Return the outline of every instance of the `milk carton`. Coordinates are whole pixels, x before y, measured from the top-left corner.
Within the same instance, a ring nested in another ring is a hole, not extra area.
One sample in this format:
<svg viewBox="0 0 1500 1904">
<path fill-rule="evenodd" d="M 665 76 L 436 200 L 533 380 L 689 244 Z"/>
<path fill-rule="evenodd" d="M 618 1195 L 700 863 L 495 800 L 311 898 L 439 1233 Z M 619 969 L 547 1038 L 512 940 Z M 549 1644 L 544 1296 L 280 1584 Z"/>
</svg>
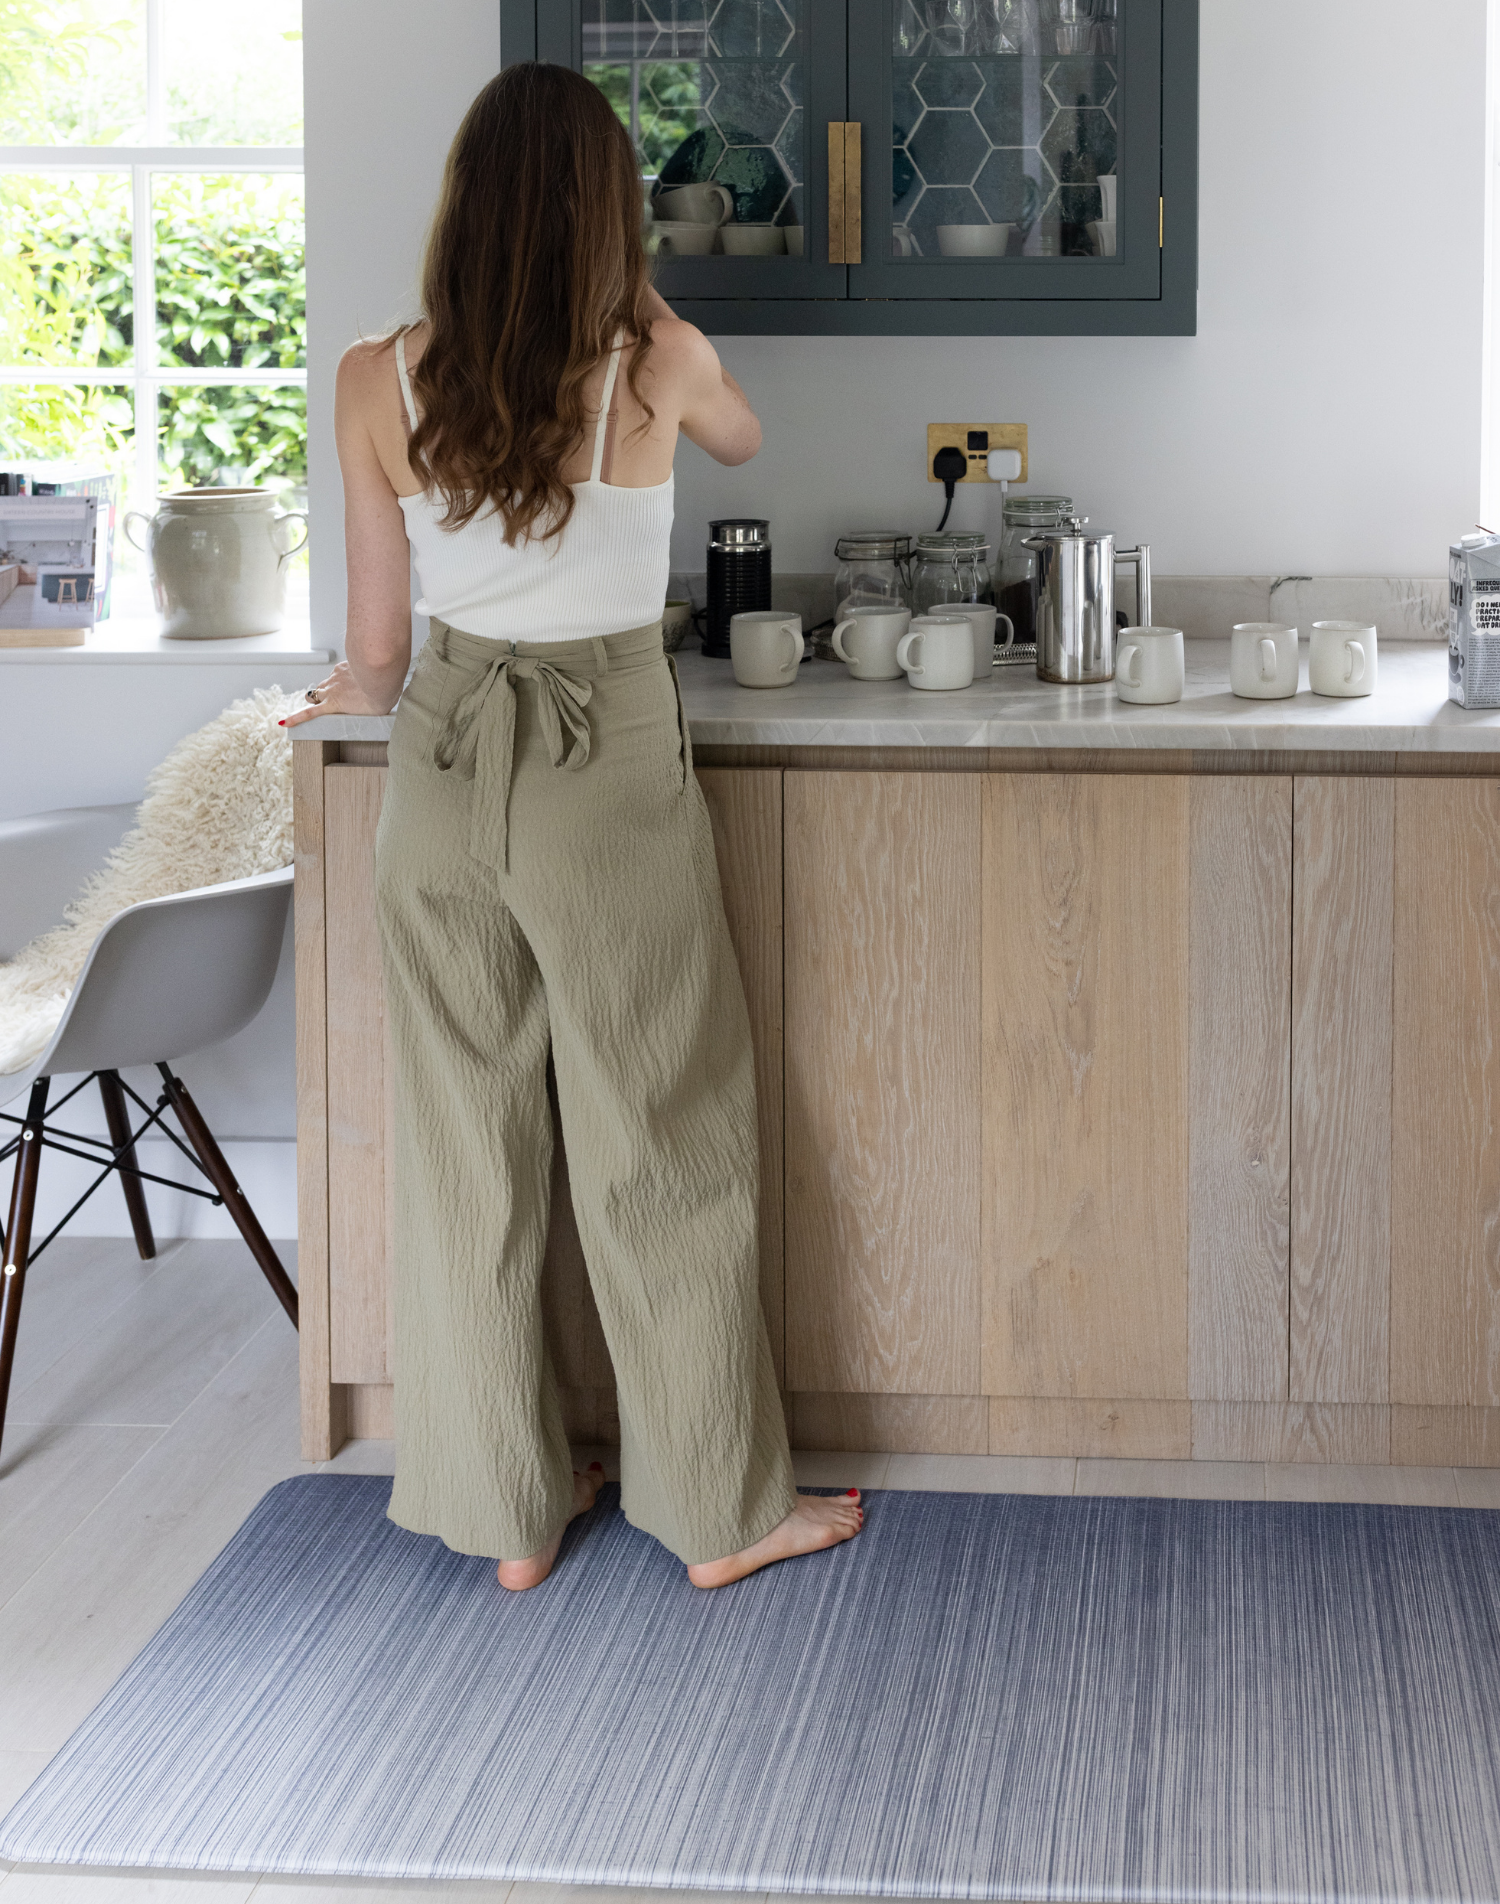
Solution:
<svg viewBox="0 0 1500 1904">
<path fill-rule="evenodd" d="M 1462 706 L 1470 708 L 1500 708 L 1500 535 L 1477 533 L 1464 536 L 1450 547 L 1449 582 L 1449 699 Z"/>
</svg>

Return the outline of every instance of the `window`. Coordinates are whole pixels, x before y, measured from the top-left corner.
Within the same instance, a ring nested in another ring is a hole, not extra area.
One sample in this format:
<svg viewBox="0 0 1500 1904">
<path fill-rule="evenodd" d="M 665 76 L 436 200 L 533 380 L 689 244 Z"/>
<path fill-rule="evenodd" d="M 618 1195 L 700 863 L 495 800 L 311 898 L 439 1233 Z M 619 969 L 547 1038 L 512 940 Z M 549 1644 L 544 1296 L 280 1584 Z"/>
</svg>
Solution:
<svg viewBox="0 0 1500 1904">
<path fill-rule="evenodd" d="M 0 0 L 0 469 L 55 458 L 103 463 L 119 473 L 125 506 L 149 510 L 159 489 L 190 485 L 259 483 L 287 492 L 287 506 L 306 506 L 306 387 L 301 0 Z M 128 545 L 117 536 L 114 557 L 123 584 L 115 612 L 145 612 L 149 603 Z"/>
</svg>

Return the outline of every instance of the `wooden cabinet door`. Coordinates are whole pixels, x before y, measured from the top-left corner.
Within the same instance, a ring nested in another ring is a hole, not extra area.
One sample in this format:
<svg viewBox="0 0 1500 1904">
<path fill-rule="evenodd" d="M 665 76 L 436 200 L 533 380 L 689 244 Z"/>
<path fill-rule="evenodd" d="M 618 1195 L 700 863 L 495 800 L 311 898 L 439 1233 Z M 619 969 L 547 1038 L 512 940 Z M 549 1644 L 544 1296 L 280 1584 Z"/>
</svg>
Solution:
<svg viewBox="0 0 1500 1904">
<path fill-rule="evenodd" d="M 374 842 L 387 775 L 384 767 L 334 764 L 324 774 L 327 1092 L 327 1147 L 330 1376 L 335 1384 L 376 1385 L 389 1383 L 392 1297 L 392 1108 L 380 949 L 375 921 Z"/>
<path fill-rule="evenodd" d="M 785 776 L 786 1387 L 816 1395 L 860 1395 L 979 1396 L 979 1287 L 980 775 L 970 774 L 788 771 Z"/>
<path fill-rule="evenodd" d="M 1114 1399 L 1141 1424 L 1139 1442 L 1122 1433 L 1121 1451 L 1188 1451 L 1190 1402 L 1236 1405 L 1286 1399 L 1287 1228 L 1291 802 L 1286 778 L 1018 774 L 987 777 L 984 819 L 984 1386 L 995 1398 Z M 1086 1428 L 1057 1419 L 1058 1453 Z M 1007 1403 L 1002 1416 L 1019 1439 L 1026 1409 Z"/>
<path fill-rule="evenodd" d="M 1292 1208 L 1290 1394 L 1299 1403 L 1381 1406 L 1389 1402 L 1390 1221 L 1394 780 L 1388 777 L 1298 776 L 1295 785 L 1295 870 Z M 1364 1458 L 1385 1459 L 1376 1446 Z"/>
<path fill-rule="evenodd" d="M 1390 1262 L 1391 1304 L 1390 1401 L 1450 1415 L 1444 1434 L 1442 1420 L 1393 1420 L 1393 1458 L 1490 1463 L 1500 1459 L 1500 778 L 1397 780 L 1394 787 L 1393 998 Z M 1415 1447 L 1404 1449 L 1402 1430 L 1413 1430 Z"/>
</svg>

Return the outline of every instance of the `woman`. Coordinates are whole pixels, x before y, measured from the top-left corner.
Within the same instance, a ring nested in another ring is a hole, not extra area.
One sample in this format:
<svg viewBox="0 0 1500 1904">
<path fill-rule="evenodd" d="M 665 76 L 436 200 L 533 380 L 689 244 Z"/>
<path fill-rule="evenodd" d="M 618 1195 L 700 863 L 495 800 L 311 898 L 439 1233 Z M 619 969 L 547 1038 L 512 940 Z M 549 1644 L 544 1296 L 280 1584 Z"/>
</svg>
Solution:
<svg viewBox="0 0 1500 1904">
<path fill-rule="evenodd" d="M 857 1489 L 835 1499 L 797 1495 L 756 1283 L 756 1129 L 747 1013 L 722 911 L 712 838 L 662 634 L 678 430 L 727 466 L 748 461 L 761 443 L 755 415 L 707 341 L 652 292 L 640 237 L 641 189 L 630 141 L 600 91 L 565 68 L 530 63 L 509 68 L 477 96 L 453 144 L 423 268 L 424 321 L 343 356 L 334 421 L 345 490 L 349 592 L 347 658 L 290 720 L 387 711 L 400 699 L 377 843 L 377 895 L 395 1064 L 398 1464 L 389 1513 L 401 1525 L 498 1560 L 502 1586 L 529 1589 L 549 1573 L 567 1520 L 591 1507 L 603 1472 L 573 1473 L 543 1337 L 538 1286 L 548 1221 L 551 1126 L 546 1077 L 550 1052 L 570 1166 L 573 1204 L 619 1388 L 623 1509 L 710 1587 L 851 1537 L 862 1523 Z M 406 689 L 413 559 L 433 631 Z"/>
</svg>

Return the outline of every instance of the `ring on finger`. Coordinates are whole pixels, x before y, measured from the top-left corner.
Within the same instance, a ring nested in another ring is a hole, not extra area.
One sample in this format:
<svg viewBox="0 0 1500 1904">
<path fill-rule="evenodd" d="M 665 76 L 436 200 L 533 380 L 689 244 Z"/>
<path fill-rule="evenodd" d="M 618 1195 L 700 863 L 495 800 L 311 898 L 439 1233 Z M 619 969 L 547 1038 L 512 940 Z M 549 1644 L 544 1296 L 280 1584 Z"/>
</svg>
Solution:
<svg viewBox="0 0 1500 1904">
<path fill-rule="evenodd" d="M 315 705 L 321 704 L 323 697 L 314 687 L 309 687 L 306 691 L 306 700 Z"/>
</svg>

